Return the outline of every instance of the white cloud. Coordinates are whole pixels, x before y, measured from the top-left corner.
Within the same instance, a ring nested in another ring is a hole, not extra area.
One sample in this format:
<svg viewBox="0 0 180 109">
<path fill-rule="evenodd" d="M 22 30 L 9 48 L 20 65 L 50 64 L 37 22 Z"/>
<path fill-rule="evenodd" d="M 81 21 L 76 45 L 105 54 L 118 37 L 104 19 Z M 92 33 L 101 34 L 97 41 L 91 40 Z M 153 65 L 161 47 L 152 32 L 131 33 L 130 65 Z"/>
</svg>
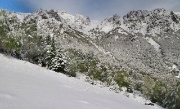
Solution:
<svg viewBox="0 0 180 109">
<path fill-rule="evenodd" d="M 151 10 L 157 8 L 164 8 L 169 10 L 173 10 L 180 11 L 180 2 L 179 0 L 27 0 L 30 4 L 31 5 L 37 9 L 39 8 L 46 9 L 54 9 L 59 10 L 66 11 L 71 14 L 75 14 L 79 13 L 83 15 L 88 15 L 90 18 L 95 19 L 102 19 L 104 18 L 112 15 L 115 14 L 123 15 L 132 10 L 141 10 L 139 9 L 147 10 Z M 179 5 L 177 5 L 178 3 Z"/>
<path fill-rule="evenodd" d="M 73 14 L 77 13 L 81 11 L 82 7 L 83 6 L 85 1 L 83 0 L 76 0 L 78 1 L 74 0 L 27 0 L 31 5 L 37 9 L 41 8 L 44 9 L 48 10 L 53 9 L 57 10 L 66 11 Z"/>
<path fill-rule="evenodd" d="M 177 12 L 180 12 L 180 3 L 178 3 L 173 7 L 170 9 L 173 10 Z"/>
</svg>

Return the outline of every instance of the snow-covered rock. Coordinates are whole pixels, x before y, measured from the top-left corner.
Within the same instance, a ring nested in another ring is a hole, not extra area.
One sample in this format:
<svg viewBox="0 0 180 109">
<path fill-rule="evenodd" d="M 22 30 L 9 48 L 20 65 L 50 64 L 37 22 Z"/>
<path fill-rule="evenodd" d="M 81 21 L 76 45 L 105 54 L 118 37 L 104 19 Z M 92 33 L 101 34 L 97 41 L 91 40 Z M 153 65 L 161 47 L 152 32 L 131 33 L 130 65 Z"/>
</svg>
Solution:
<svg viewBox="0 0 180 109">
<path fill-rule="evenodd" d="M 155 36 L 158 34 L 165 33 L 172 31 L 172 30 L 176 31 L 180 29 L 179 18 L 175 13 L 171 11 L 171 12 L 164 10 L 166 9 L 160 8 L 158 9 L 157 9 L 150 11 L 145 10 L 131 11 L 126 15 L 123 17 L 124 21 L 124 25 L 128 27 L 128 31 L 136 33 L 142 33 L 143 35 L 148 34 Z"/>
</svg>

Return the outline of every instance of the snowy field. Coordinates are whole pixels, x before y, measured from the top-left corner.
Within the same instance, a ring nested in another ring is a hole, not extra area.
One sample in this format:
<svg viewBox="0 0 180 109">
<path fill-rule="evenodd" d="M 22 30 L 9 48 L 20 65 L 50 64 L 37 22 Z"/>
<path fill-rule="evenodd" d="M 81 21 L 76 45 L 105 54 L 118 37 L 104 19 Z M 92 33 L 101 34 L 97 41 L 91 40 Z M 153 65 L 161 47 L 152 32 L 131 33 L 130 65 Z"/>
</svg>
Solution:
<svg viewBox="0 0 180 109">
<path fill-rule="evenodd" d="M 108 90 L 107 88 L 101 88 L 82 81 L 78 79 L 66 76 L 62 74 L 51 71 L 32 64 L 28 62 L 17 60 L 10 57 L 6 57 L 0 54 L 0 109 L 160 109 L 160 107 L 154 106 L 148 106 L 143 103 L 137 102 L 135 99 L 129 98 L 121 94 L 118 94 Z"/>
</svg>

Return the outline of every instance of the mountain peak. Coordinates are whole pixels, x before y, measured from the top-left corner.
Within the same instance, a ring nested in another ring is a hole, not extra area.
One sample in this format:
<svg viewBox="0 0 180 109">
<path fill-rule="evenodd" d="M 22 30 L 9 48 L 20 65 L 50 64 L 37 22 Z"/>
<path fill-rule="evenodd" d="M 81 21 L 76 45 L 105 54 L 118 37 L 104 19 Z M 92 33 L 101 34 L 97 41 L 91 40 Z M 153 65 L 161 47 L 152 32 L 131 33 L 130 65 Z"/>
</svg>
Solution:
<svg viewBox="0 0 180 109">
<path fill-rule="evenodd" d="M 89 17 L 86 17 L 82 15 L 78 14 L 76 14 L 74 19 L 76 23 L 77 22 L 81 23 L 85 25 L 89 25 L 91 21 Z"/>
</svg>

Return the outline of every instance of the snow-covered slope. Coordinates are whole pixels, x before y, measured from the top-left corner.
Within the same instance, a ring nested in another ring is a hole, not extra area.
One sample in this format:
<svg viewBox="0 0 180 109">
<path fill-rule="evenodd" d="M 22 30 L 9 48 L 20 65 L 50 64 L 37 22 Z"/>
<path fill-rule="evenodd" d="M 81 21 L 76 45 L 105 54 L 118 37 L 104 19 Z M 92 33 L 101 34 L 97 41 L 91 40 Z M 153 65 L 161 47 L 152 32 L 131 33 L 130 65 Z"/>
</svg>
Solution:
<svg viewBox="0 0 180 109">
<path fill-rule="evenodd" d="M 88 34 L 88 33 L 92 28 L 96 28 L 99 21 L 94 20 L 90 20 L 90 18 L 79 14 L 77 14 L 74 16 L 69 14 L 65 12 L 59 11 L 58 14 L 60 16 L 65 20 L 67 24 L 71 26 L 73 28 L 77 30 L 86 34 Z"/>
<path fill-rule="evenodd" d="M 36 65 L 34 65 L 28 62 L 18 60 L 8 57 L 6 57 L 0 54 L 0 81 L 1 79 L 0 86 L 0 109 L 155 109 L 160 108 L 155 106 L 148 106 L 138 102 L 134 99 L 127 98 L 126 96 L 108 91 L 106 88 L 102 88 L 95 86 L 89 84 L 75 78 L 71 78 L 66 76 L 62 74 L 47 70 Z"/>
</svg>

